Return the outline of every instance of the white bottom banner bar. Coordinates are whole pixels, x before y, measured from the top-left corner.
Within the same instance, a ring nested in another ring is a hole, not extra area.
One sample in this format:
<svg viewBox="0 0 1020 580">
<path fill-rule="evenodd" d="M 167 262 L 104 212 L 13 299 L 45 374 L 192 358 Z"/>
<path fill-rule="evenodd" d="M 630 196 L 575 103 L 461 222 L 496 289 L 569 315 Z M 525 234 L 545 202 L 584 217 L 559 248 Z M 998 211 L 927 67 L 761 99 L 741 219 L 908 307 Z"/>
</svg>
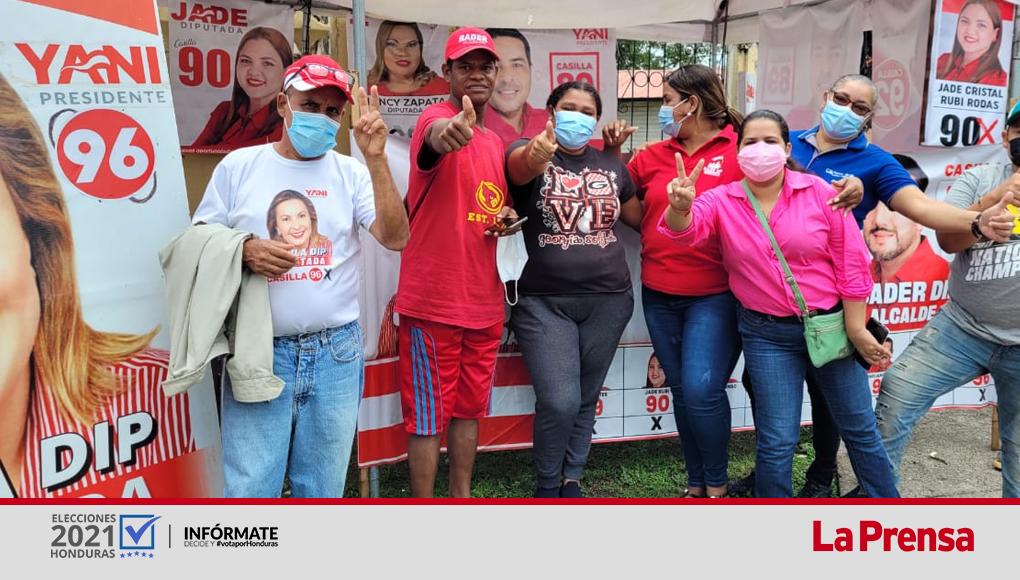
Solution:
<svg viewBox="0 0 1020 580">
<path fill-rule="evenodd" d="M 141 504 L 115 505 L 66 504 L 0 505 L 0 553 L 10 577 L 77 578 L 182 578 L 181 572 L 226 573 L 232 578 L 289 578 L 329 569 L 328 577 L 435 578 L 641 578 L 670 570 L 669 576 L 682 577 L 694 573 L 730 578 L 753 574 L 782 577 L 861 578 L 860 573 L 880 573 L 879 579 L 906 573 L 914 577 L 961 578 L 1001 572 L 1003 563 L 1015 549 L 1020 503 L 951 501 L 943 503 L 828 502 L 820 504 L 708 502 L 676 503 L 613 502 L 538 505 L 526 502 L 426 505 L 410 502 L 340 504 L 302 503 L 182 505 Z"/>
</svg>

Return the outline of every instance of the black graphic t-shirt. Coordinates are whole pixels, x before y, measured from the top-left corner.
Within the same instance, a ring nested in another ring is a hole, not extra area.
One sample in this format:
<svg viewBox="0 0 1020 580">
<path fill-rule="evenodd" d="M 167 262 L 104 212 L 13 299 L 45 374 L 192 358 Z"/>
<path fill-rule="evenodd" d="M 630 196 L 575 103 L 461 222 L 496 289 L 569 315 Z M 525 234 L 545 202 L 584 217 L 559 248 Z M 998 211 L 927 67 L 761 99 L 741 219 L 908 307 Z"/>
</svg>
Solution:
<svg viewBox="0 0 1020 580">
<path fill-rule="evenodd" d="M 570 155 L 559 150 L 542 175 L 523 186 L 509 186 L 517 214 L 529 217 L 523 228 L 529 259 L 518 285 L 519 293 L 535 295 L 609 293 L 626 291 L 631 285 L 624 246 L 614 230 L 621 213 L 621 205 L 635 195 L 636 189 L 623 162 L 616 157 L 588 146 L 581 155 Z M 509 152 L 527 144 L 527 140 L 519 140 L 510 145 Z"/>
</svg>

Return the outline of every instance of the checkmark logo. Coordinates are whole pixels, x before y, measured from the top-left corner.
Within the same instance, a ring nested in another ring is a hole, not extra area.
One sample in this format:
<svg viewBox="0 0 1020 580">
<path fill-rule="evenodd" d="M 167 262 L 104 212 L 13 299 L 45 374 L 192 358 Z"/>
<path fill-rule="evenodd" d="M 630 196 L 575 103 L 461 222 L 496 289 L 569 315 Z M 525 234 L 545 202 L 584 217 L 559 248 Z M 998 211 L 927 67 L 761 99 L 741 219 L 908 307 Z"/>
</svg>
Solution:
<svg viewBox="0 0 1020 580">
<path fill-rule="evenodd" d="M 144 515 L 121 515 L 121 549 L 134 548 L 154 549 L 154 532 L 153 527 L 158 519 L 162 516 Z M 148 541 L 143 543 L 143 539 L 148 532 Z M 130 519 L 134 523 L 127 523 Z"/>
</svg>

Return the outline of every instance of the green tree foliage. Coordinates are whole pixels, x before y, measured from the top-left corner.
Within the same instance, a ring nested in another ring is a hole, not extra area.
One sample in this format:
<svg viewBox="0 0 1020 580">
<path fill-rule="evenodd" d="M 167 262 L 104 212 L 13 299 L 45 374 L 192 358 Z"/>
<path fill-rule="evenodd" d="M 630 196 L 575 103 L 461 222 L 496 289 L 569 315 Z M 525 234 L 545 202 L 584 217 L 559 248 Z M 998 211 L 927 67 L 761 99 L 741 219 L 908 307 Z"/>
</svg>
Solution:
<svg viewBox="0 0 1020 580">
<path fill-rule="evenodd" d="M 707 43 L 670 43 L 634 40 L 618 40 L 616 49 L 618 70 L 635 69 L 651 70 L 672 69 L 682 65 L 695 63 L 710 64 L 712 51 L 712 45 Z"/>
</svg>

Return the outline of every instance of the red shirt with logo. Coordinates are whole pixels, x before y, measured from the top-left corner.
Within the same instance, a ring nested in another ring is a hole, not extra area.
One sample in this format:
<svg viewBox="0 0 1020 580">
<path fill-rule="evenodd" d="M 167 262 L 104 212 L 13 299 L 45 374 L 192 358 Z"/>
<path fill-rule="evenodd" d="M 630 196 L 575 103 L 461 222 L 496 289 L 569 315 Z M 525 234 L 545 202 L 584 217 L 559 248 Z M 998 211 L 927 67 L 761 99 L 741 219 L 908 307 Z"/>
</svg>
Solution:
<svg viewBox="0 0 1020 580">
<path fill-rule="evenodd" d="M 686 152 L 675 138 L 652 144 L 635 156 L 627 166 L 644 204 L 641 226 L 641 275 L 643 284 L 656 291 L 683 296 L 704 296 L 723 292 L 728 289 L 727 274 L 723 266 L 718 244 L 711 242 L 702 248 L 681 248 L 657 232 L 657 225 L 668 204 L 667 185 L 676 175 L 675 153 L 681 153 L 687 173 L 691 173 L 700 160 L 704 160 L 705 166 L 695 186 L 699 194 L 718 186 L 744 178 L 737 162 L 737 137 L 733 128 L 728 125 L 709 141 L 692 153 Z"/>
<path fill-rule="evenodd" d="M 440 156 L 438 162 L 430 169 L 422 169 L 417 162 L 430 126 L 434 121 L 452 118 L 460 111 L 448 101 L 429 106 L 418 119 L 410 147 L 411 168 L 406 200 L 410 218 L 410 239 L 402 254 L 395 311 L 413 317 L 471 329 L 488 328 L 504 319 L 504 291 L 497 272 L 495 254 L 497 238 L 484 235 L 506 203 L 507 184 L 504 169 L 504 144 L 492 130 L 477 126 L 468 145 L 458 151 Z"/>
</svg>

